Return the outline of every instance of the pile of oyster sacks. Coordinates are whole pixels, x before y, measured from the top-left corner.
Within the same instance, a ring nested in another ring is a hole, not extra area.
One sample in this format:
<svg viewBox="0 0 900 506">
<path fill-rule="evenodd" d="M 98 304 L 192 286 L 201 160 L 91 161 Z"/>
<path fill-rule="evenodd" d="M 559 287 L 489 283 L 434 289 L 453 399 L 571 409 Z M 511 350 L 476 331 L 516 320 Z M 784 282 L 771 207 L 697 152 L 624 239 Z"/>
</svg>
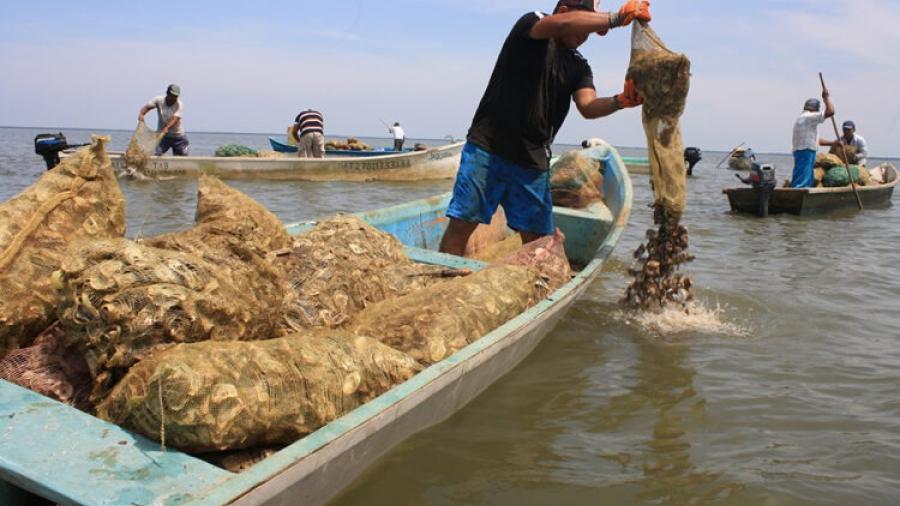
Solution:
<svg viewBox="0 0 900 506">
<path fill-rule="evenodd" d="M 125 238 L 125 201 L 105 150 L 106 138 L 95 137 L 92 146 L 78 151 L 0 208 L 0 377 L 175 448 L 198 454 L 279 448 L 289 444 L 403 382 L 426 367 L 447 357 L 526 310 L 572 278 L 561 233 L 524 246 L 474 272 L 413 262 L 397 239 L 350 215 L 339 215 L 318 222 L 302 235 L 290 236 L 277 218 L 254 200 L 209 176 L 200 177 L 195 225 L 187 230 L 134 240 Z M 501 213 L 491 226 L 479 227 L 470 244 L 473 254 L 501 241 L 508 233 Z"/>
</svg>

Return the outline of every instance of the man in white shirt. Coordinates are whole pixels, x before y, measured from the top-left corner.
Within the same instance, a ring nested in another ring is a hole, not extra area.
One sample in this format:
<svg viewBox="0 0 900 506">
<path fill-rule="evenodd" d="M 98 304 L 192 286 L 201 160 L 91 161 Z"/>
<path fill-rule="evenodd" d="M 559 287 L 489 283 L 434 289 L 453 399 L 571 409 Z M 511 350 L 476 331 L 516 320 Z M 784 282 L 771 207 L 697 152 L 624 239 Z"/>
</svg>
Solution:
<svg viewBox="0 0 900 506">
<path fill-rule="evenodd" d="M 834 115 L 834 107 L 830 100 L 827 90 L 823 90 L 822 98 L 825 103 L 825 110 L 821 111 L 821 102 L 816 99 L 808 99 L 804 105 L 804 111 L 795 122 L 793 132 L 793 153 L 795 162 L 791 184 L 791 188 L 810 188 L 815 186 L 814 177 L 814 165 L 819 142 L 818 133 L 818 126 Z"/>
<path fill-rule="evenodd" d="M 160 156 L 171 148 L 175 156 L 188 156 L 189 142 L 185 134 L 182 124 L 183 105 L 179 98 L 181 91 L 179 85 L 172 84 L 167 87 L 166 96 L 158 96 L 152 99 L 142 107 L 139 113 L 139 121 L 143 122 L 145 114 L 155 108 L 158 116 L 158 132 L 165 134 L 156 149 L 155 155 Z"/>
<path fill-rule="evenodd" d="M 820 140 L 820 145 L 832 147 L 834 153 L 841 145 L 854 147 L 855 151 L 855 159 L 848 162 L 865 167 L 867 164 L 868 153 L 866 140 L 860 135 L 856 134 L 856 127 L 853 121 L 848 120 L 842 124 L 843 134 L 839 141 Z"/>
<path fill-rule="evenodd" d="M 405 140 L 405 133 L 401 126 L 400 126 L 399 122 L 395 122 L 392 127 L 389 127 L 389 132 L 393 135 L 394 139 L 394 151 L 401 151 Z"/>
</svg>

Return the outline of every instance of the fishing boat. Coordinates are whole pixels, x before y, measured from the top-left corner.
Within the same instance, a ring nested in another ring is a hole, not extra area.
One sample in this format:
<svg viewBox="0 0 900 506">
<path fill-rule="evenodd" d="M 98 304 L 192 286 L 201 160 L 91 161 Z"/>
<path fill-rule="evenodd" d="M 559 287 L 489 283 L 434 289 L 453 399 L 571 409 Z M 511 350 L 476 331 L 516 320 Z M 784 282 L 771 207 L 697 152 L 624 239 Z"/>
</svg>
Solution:
<svg viewBox="0 0 900 506">
<path fill-rule="evenodd" d="M 396 387 L 236 475 L 181 452 L 161 449 L 159 444 L 10 383 L 0 381 L 0 415 L 3 421 L 0 445 L 0 504 L 20 504 L 26 490 L 62 504 L 295 505 L 320 505 L 330 500 L 382 455 L 413 434 L 448 418 L 521 362 L 566 313 L 599 273 L 623 234 L 632 206 L 632 186 L 623 160 L 611 146 L 605 145 L 585 150 L 586 155 L 605 162 L 604 201 L 582 210 L 554 207 L 555 224 L 566 234 L 565 249 L 572 265 L 577 267 L 570 281 L 531 308 L 451 356 L 431 366 Z M 444 213 L 451 195 L 447 194 L 358 215 L 370 224 L 399 238 L 414 261 L 456 268 L 481 269 L 486 264 L 474 260 L 443 254 L 436 251 L 447 222 Z M 290 233 L 301 234 L 312 228 L 313 222 L 289 226 Z"/>
<path fill-rule="evenodd" d="M 202 174 L 214 175 L 222 179 L 259 179 L 315 181 L 412 181 L 446 179 L 455 177 L 459 165 L 463 143 L 459 142 L 420 151 L 415 151 L 384 155 L 373 159 L 353 157 L 337 157 L 318 159 L 292 157 L 276 158 L 241 157 L 177 156 L 152 156 L 141 170 L 136 170 L 127 166 L 123 152 L 108 152 L 114 168 L 121 175 L 142 178 L 170 178 L 177 177 L 194 178 Z M 72 152 L 62 152 L 61 156 L 67 156 Z"/>
<path fill-rule="evenodd" d="M 818 215 L 838 210 L 855 209 L 859 208 L 853 189 L 849 186 L 839 187 L 796 188 L 775 188 L 768 202 L 768 213 L 786 213 L 804 216 Z M 885 163 L 869 171 L 874 181 L 881 183 L 870 186 L 856 186 L 857 190 L 864 207 L 876 207 L 890 202 L 894 189 L 898 182 L 898 171 L 892 164 Z M 732 211 L 737 212 L 757 214 L 759 206 L 756 190 L 752 187 L 724 188 L 723 193 L 727 195 Z"/>
<path fill-rule="evenodd" d="M 650 172 L 649 158 L 645 157 L 629 157 L 622 157 L 630 174 L 649 174 Z"/>
<path fill-rule="evenodd" d="M 327 157 L 337 156 L 360 157 L 366 157 L 381 156 L 412 151 L 410 150 L 404 150 L 399 152 L 391 148 L 378 148 L 370 150 L 361 150 L 357 151 L 351 150 L 335 150 L 326 148 L 325 153 Z M 289 144 L 286 137 L 280 138 L 269 136 L 268 139 L 271 146 L 274 151 L 282 153 L 297 153 L 297 145 Z"/>
<path fill-rule="evenodd" d="M 747 171 L 751 170 L 752 164 L 755 160 L 755 155 L 751 149 L 747 148 L 738 148 L 733 151 L 729 157 L 728 162 L 729 169 L 743 171 Z"/>
</svg>

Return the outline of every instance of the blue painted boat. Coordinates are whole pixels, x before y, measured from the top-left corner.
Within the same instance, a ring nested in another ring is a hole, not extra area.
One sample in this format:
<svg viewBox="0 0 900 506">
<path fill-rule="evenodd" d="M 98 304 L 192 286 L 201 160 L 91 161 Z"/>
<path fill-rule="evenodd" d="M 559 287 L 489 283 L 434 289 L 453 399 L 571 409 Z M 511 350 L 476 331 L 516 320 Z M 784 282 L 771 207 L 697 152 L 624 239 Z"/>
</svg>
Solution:
<svg viewBox="0 0 900 506">
<path fill-rule="evenodd" d="M 366 157 L 381 156 L 412 151 L 407 149 L 399 151 L 389 148 L 377 148 L 370 151 L 336 150 L 325 149 L 326 156 L 341 157 Z M 288 143 L 286 137 L 280 138 L 269 136 L 268 139 L 274 151 L 284 153 L 297 153 L 297 147 Z"/>
<path fill-rule="evenodd" d="M 20 504 L 26 490 L 62 504 L 112 505 L 211 505 L 236 504 L 319 505 L 331 499 L 378 458 L 416 432 L 447 419 L 525 359 L 599 274 L 602 266 L 619 241 L 629 219 L 633 192 L 625 163 L 614 149 L 605 144 L 584 151 L 588 156 L 605 161 L 604 193 L 606 201 L 582 210 L 554 208 L 555 222 L 566 235 L 565 248 L 572 264 L 580 267 L 569 283 L 517 317 L 444 360 L 434 364 L 402 384 L 236 475 L 178 451 L 161 449 L 159 444 L 12 384 L 0 381 L 0 504 Z M 358 215 L 367 222 L 400 238 L 413 260 L 452 267 L 483 268 L 484 263 L 435 252 L 447 222 L 444 212 L 451 196 L 447 194 Z M 290 225 L 290 232 L 301 235 L 315 223 Z"/>
</svg>

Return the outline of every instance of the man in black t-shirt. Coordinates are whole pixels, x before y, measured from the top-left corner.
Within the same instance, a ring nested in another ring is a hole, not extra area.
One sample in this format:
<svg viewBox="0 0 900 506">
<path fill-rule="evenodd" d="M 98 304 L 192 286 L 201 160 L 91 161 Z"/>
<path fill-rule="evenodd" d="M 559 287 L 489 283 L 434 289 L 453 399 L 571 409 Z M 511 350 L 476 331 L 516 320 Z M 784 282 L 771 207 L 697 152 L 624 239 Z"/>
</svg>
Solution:
<svg viewBox="0 0 900 506">
<path fill-rule="evenodd" d="M 451 200 L 446 213 L 451 220 L 439 246 L 442 252 L 463 256 L 469 237 L 479 223 L 489 223 L 498 206 L 502 204 L 510 227 L 518 232 L 526 243 L 554 233 L 548 171 L 551 144 L 564 121 L 573 98 L 579 112 L 588 119 L 607 116 L 625 107 L 635 107 L 642 102 L 631 82 L 626 82 L 623 94 L 605 98 L 597 97 L 590 65 L 577 50 L 593 32 L 604 36 L 609 29 L 627 25 L 634 20 L 650 21 L 649 2 L 645 0 L 630 0 L 617 11 L 605 13 L 598 12 L 598 0 L 560 0 L 551 16 L 536 11 L 522 16 L 509 34 L 498 57 L 493 73 L 469 130 Z"/>
</svg>

